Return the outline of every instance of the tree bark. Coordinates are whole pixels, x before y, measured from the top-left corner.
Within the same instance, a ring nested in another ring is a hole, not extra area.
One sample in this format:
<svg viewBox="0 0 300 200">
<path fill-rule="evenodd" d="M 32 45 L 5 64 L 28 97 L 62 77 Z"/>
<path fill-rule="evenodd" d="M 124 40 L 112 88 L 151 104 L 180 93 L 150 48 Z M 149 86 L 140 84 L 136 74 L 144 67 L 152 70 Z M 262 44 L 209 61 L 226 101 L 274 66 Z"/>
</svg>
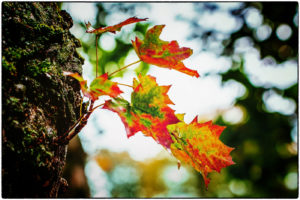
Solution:
<svg viewBox="0 0 300 200">
<path fill-rule="evenodd" d="M 62 75 L 63 70 L 81 73 L 81 67 L 83 60 L 76 51 L 80 44 L 79 40 L 70 34 L 69 30 L 73 24 L 71 17 L 64 11 L 60 11 L 56 3 L 20 2 L 2 2 L 2 9 L 2 198 L 12 198 L 57 197 L 59 190 L 66 186 L 66 182 L 61 176 L 63 168 L 65 164 L 67 145 L 53 145 L 51 142 L 54 137 L 62 135 L 79 117 L 79 112 L 81 99 L 79 83 Z"/>
</svg>

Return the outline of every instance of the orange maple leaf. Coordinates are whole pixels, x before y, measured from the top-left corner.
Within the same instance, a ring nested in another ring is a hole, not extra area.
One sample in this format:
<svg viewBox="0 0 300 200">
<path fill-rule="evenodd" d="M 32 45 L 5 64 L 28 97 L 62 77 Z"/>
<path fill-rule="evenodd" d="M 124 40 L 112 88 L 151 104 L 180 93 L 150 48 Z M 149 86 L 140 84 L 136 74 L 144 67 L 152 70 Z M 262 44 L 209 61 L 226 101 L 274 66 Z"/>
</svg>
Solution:
<svg viewBox="0 0 300 200">
<path fill-rule="evenodd" d="M 158 39 L 165 25 L 157 25 L 147 31 L 144 41 L 143 41 L 136 37 L 135 41 L 131 41 L 137 54 L 141 60 L 149 64 L 152 64 L 157 66 L 176 70 L 189 75 L 199 77 L 197 70 L 192 70 L 188 68 L 183 64 L 182 60 L 186 59 L 193 53 L 192 49 L 185 47 L 180 48 L 177 41 L 173 41 L 169 42 Z"/>
<path fill-rule="evenodd" d="M 126 25 L 142 21 L 146 21 L 148 18 L 140 19 L 136 17 L 132 17 L 118 24 L 112 26 L 102 27 L 95 29 L 92 27 L 89 21 L 86 25 L 86 33 L 102 34 L 103 33 L 108 32 L 115 33 L 116 31 L 120 31 L 123 26 Z"/>
<path fill-rule="evenodd" d="M 179 160 L 187 163 L 191 165 L 198 171 L 202 174 L 206 187 L 208 186 L 210 180 L 207 176 L 209 172 L 215 171 L 219 172 L 223 168 L 234 164 L 230 155 L 230 153 L 234 148 L 229 147 L 222 143 L 219 138 L 220 135 L 225 128 L 221 126 L 215 125 L 210 121 L 205 123 L 197 123 L 197 116 L 190 124 L 186 124 L 186 123 L 182 121 L 178 123 L 167 126 L 170 133 L 174 142 L 171 145 L 171 150 L 174 156 Z"/>
</svg>

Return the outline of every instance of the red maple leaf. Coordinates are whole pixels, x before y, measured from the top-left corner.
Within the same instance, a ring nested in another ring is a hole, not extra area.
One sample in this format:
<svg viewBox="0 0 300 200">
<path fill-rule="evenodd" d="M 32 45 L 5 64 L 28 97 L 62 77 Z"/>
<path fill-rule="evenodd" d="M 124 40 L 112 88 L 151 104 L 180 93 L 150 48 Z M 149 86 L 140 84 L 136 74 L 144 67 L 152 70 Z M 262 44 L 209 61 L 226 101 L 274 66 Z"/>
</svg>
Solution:
<svg viewBox="0 0 300 200">
<path fill-rule="evenodd" d="M 197 70 L 192 70 L 186 67 L 185 66 L 182 61 L 187 58 L 193 53 L 192 49 L 185 47 L 180 48 L 177 41 L 173 41 L 169 42 L 158 39 L 165 25 L 157 25 L 147 31 L 144 41 L 143 41 L 136 37 L 135 41 L 131 41 L 137 54 L 141 60 L 149 64 L 152 64 L 157 66 L 176 70 L 189 75 L 199 77 Z"/>
<path fill-rule="evenodd" d="M 140 19 L 136 17 L 132 17 L 118 24 L 111 26 L 96 28 L 97 29 L 92 28 L 90 23 L 89 21 L 86 25 L 86 33 L 102 34 L 103 33 L 108 32 L 115 33 L 116 31 L 120 31 L 123 26 L 126 25 L 142 21 L 145 21 L 149 18 Z"/>
<path fill-rule="evenodd" d="M 94 101 L 98 99 L 100 96 L 107 95 L 113 98 L 115 98 L 121 94 L 122 92 L 119 88 L 116 82 L 110 81 L 108 78 L 108 74 L 106 73 L 102 75 L 99 76 L 92 81 L 89 87 L 87 87 L 87 81 L 83 79 L 83 77 L 77 73 L 68 72 L 64 72 L 63 74 L 74 78 L 79 81 L 81 89 L 83 95 L 89 98 Z"/>
</svg>

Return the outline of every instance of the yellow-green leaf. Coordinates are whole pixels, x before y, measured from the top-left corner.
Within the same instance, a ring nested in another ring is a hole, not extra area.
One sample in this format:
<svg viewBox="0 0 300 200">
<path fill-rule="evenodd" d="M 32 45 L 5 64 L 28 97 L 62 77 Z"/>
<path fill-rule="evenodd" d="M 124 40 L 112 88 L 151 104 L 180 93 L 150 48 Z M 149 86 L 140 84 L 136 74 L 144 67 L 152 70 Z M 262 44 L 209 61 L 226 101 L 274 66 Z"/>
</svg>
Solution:
<svg viewBox="0 0 300 200">
<path fill-rule="evenodd" d="M 230 153 L 234 148 L 229 147 L 222 143 L 219 137 L 225 127 L 214 125 L 211 121 L 204 123 L 198 123 L 197 120 L 193 120 L 190 124 L 186 124 L 184 121 L 168 126 L 168 130 L 172 136 L 173 143 L 171 145 L 171 150 L 174 156 L 179 160 L 186 163 L 192 165 L 195 169 L 201 173 L 204 179 L 206 186 L 208 186 L 210 180 L 207 176 L 209 172 L 215 171 L 220 172 L 221 169 L 230 165 L 234 164 L 230 155 Z"/>
</svg>

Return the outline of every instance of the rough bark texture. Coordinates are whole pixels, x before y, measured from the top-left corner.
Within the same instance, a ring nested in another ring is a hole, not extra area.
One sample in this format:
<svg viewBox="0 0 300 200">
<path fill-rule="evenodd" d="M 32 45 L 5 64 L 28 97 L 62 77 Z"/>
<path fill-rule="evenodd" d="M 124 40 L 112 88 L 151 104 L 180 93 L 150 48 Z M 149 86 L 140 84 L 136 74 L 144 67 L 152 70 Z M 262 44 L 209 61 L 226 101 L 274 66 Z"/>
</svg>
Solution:
<svg viewBox="0 0 300 200">
<path fill-rule="evenodd" d="M 73 23 L 69 14 L 64 11 L 60 11 L 55 3 L 21 2 L 2 2 L 2 9 L 2 197 L 57 197 L 58 191 L 66 185 L 66 181 L 60 176 L 65 163 L 67 147 L 51 145 L 52 138 L 65 132 L 78 118 L 81 98 L 79 91 L 79 85 L 76 81 L 62 76 L 62 71 L 71 71 L 81 73 L 81 66 L 84 60 L 76 53 L 76 48 L 80 46 L 80 42 L 71 35 L 69 30 Z"/>
</svg>

